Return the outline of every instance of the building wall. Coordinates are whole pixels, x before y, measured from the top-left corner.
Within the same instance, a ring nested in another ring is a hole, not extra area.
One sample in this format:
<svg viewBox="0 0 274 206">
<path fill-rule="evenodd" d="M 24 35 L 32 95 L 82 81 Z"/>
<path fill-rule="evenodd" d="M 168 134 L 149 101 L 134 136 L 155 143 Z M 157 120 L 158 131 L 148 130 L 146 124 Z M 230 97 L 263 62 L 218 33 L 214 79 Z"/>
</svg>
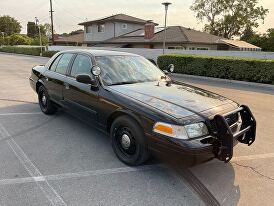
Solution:
<svg viewBox="0 0 274 206">
<path fill-rule="evenodd" d="M 115 31 L 116 37 L 120 36 L 125 34 L 136 30 L 139 29 L 143 28 L 144 26 L 139 24 L 127 23 L 119 22 L 115 22 Z M 123 29 L 123 24 L 127 24 L 127 29 Z"/>
<path fill-rule="evenodd" d="M 206 51 L 200 50 L 178 50 L 168 49 L 167 48 L 166 53 L 188 54 L 202 55 L 211 56 L 224 56 L 239 57 L 246 58 L 267 59 L 273 59 L 274 61 L 274 52 L 270 52 L 248 51 L 226 51 L 210 50 Z M 163 53 L 162 49 L 156 49 L 134 48 L 124 48 L 92 47 L 84 47 L 62 46 L 50 46 L 47 48 L 51 51 L 61 51 L 73 49 L 88 49 L 109 50 L 125 52 L 126 52 L 138 54 L 151 59 L 157 60 L 157 57 Z"/>
<path fill-rule="evenodd" d="M 105 25 L 105 31 L 103 32 L 98 32 L 98 24 L 92 24 L 87 30 L 87 26 L 85 26 L 84 33 L 84 41 L 99 42 L 107 40 L 114 37 L 114 27 L 115 29 L 115 37 L 120 36 L 127 33 L 131 32 L 143 27 L 142 25 L 130 23 L 116 22 L 106 22 Z M 126 29 L 123 28 L 123 24 L 124 24 L 128 25 Z M 89 31 L 88 33 L 86 32 Z M 115 27 L 114 25 L 115 23 Z"/>
<path fill-rule="evenodd" d="M 207 44 L 209 45 L 203 44 L 166 44 L 166 48 L 176 49 L 187 50 L 217 50 L 217 45 L 213 45 Z M 163 46 L 163 44 L 157 44 L 153 46 L 155 47 L 153 48 L 157 49 L 161 49 Z"/>
</svg>

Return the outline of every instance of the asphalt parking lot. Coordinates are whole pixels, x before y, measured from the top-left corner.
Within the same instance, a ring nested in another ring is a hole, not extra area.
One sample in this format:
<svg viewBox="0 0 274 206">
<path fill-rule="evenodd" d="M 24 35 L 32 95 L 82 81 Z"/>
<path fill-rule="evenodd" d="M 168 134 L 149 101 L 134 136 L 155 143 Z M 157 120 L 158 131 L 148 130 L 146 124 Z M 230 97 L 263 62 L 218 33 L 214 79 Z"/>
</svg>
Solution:
<svg viewBox="0 0 274 206">
<path fill-rule="evenodd" d="M 6 54 L 0 53 L 0 206 L 34 205 L 158 205 L 273 205 L 274 195 L 274 95 L 269 91 L 262 91 L 239 86 L 187 79 L 185 81 L 227 96 L 239 102 L 250 106 L 258 122 L 257 141 L 251 146 L 237 145 L 234 151 L 234 157 L 231 162 L 227 164 L 214 160 L 203 164 L 199 163 L 187 169 L 183 168 L 178 172 L 156 158 L 152 158 L 146 165 L 138 167 L 129 167 L 120 162 L 113 153 L 108 136 L 62 110 L 53 116 L 43 115 L 40 111 L 35 93 L 30 88 L 28 79 L 32 66 L 45 63 L 48 59 L 46 58 Z"/>
</svg>

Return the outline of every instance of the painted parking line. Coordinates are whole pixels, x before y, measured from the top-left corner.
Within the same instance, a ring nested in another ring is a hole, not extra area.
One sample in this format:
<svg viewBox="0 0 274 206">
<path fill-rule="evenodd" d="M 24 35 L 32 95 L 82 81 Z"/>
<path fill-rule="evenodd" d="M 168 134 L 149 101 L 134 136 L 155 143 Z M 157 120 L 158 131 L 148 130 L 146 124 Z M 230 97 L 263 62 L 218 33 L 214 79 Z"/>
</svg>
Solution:
<svg viewBox="0 0 274 206">
<path fill-rule="evenodd" d="M 32 178 L 35 180 L 34 176 L 35 177 L 39 177 L 43 178 L 42 174 L 39 170 L 31 161 L 20 146 L 17 144 L 13 138 L 11 138 L 5 141 L 9 146 L 15 155 L 16 156 Z M 47 198 L 51 203 L 54 206 L 65 206 L 67 205 L 63 199 L 48 182 L 45 178 L 44 181 L 40 182 L 41 181 L 35 181 L 36 183 L 43 192 Z M 2 138 L 6 138 L 11 136 L 7 130 L 0 123 L 0 135 Z"/>
<path fill-rule="evenodd" d="M 13 102 L 21 103 L 34 104 L 39 104 L 36 102 L 27 101 L 23 100 L 11 99 L 4 98 L 0 98 L 0 101 L 4 101 Z"/>
<path fill-rule="evenodd" d="M 10 116 L 25 115 L 35 115 L 44 114 L 41 112 L 32 112 L 28 113 L 27 112 L 23 113 L 0 113 L 0 116 Z"/>
<path fill-rule="evenodd" d="M 78 178 L 96 176 L 107 175 L 124 173 L 135 172 L 152 170 L 156 170 L 160 168 L 164 169 L 168 168 L 163 165 L 157 164 L 159 165 L 148 165 L 136 167 L 127 167 L 115 168 L 98 170 L 94 170 L 75 173 L 66 173 L 53 175 L 41 176 L 36 176 L 21 178 L 8 179 L 4 179 L 0 180 L 0 185 L 4 185 L 21 184 L 26 183 L 41 182 L 68 179 Z"/>
<path fill-rule="evenodd" d="M 231 161 L 232 162 L 243 161 L 250 160 L 265 159 L 270 158 L 274 158 L 274 153 L 267 153 L 265 154 L 261 154 L 251 155 L 243 156 L 233 157 Z"/>
</svg>

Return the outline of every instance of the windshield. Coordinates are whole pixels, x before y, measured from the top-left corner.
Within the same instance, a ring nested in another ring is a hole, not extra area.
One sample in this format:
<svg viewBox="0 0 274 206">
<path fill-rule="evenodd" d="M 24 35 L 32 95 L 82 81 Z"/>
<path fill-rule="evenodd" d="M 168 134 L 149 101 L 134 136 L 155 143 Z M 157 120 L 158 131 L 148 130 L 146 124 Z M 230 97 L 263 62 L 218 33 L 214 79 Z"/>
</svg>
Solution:
<svg viewBox="0 0 274 206">
<path fill-rule="evenodd" d="M 164 73 L 153 64 L 149 61 L 143 57 L 137 56 L 96 56 L 97 65 L 102 69 L 101 77 L 104 83 L 104 84 L 111 85 L 126 84 L 142 82 L 157 81 L 161 79 L 161 76 L 165 76 Z"/>
</svg>

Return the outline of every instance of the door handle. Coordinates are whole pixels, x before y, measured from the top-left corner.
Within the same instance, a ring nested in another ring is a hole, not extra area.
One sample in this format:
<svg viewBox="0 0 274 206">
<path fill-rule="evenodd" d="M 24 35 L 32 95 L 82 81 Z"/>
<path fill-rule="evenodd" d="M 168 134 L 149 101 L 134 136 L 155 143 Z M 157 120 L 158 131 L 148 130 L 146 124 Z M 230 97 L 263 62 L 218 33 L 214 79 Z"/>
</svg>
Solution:
<svg viewBox="0 0 274 206">
<path fill-rule="evenodd" d="M 65 89 L 68 89 L 66 90 L 70 89 L 70 85 L 68 83 L 64 83 Z"/>
</svg>

